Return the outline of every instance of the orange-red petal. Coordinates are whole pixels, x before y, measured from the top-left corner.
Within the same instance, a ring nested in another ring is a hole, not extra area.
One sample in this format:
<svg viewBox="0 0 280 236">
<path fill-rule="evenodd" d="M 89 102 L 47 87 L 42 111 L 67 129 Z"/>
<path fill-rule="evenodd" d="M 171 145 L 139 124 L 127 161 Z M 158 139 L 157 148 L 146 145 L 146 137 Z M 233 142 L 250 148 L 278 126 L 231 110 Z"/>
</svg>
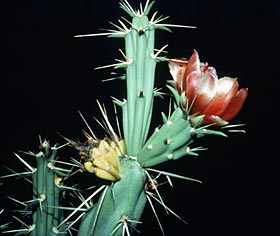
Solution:
<svg viewBox="0 0 280 236">
<path fill-rule="evenodd" d="M 225 111 L 232 99 L 236 94 L 238 90 L 238 84 L 237 80 L 232 78 L 226 77 L 225 77 L 218 80 L 218 86 L 216 94 L 208 105 L 202 113 L 203 114 L 207 116 L 213 115 L 215 116 L 219 116 Z"/>
<path fill-rule="evenodd" d="M 193 113 L 204 114 L 203 110 L 207 108 L 209 104 L 215 96 L 217 91 L 218 85 L 218 79 L 207 72 L 200 74 L 199 80 L 196 87 L 196 95 L 193 106 L 192 111 Z"/>
<path fill-rule="evenodd" d="M 248 89 L 242 88 L 244 89 L 240 89 L 236 94 L 231 100 L 231 101 L 226 109 L 221 116 L 222 119 L 228 121 L 229 121 L 237 115 L 241 109 L 243 105 L 248 94 Z"/>
<path fill-rule="evenodd" d="M 199 79 L 199 73 L 198 71 L 194 71 L 188 75 L 184 81 L 184 87 L 185 93 L 189 100 L 189 101 L 193 101 L 193 100 L 195 97 L 196 93 L 196 89 Z"/>
<path fill-rule="evenodd" d="M 193 53 L 191 56 L 188 61 L 187 67 L 185 73 L 185 77 L 187 77 L 191 72 L 196 71 L 200 71 L 200 61 L 198 53 L 195 49 Z"/>
</svg>

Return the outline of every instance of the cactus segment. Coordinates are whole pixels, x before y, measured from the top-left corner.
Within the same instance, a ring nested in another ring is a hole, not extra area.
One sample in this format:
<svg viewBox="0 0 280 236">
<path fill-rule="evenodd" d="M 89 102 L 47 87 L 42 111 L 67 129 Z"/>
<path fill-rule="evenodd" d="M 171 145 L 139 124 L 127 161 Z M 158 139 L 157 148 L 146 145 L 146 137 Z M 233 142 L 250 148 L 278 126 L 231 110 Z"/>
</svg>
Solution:
<svg viewBox="0 0 280 236">
<path fill-rule="evenodd" d="M 129 155 L 136 156 L 146 140 L 147 134 L 146 130 L 149 130 L 153 100 L 154 78 L 156 63 L 152 57 L 154 50 L 154 27 L 150 25 L 147 15 L 137 15 L 132 18 L 132 27 L 126 35 L 125 38 L 125 47 L 126 57 L 129 62 L 126 68 L 127 98 L 127 113 L 123 114 L 125 116 L 123 120 L 124 137 L 126 142 L 127 151 Z M 135 132 L 131 132 L 132 129 Z"/>
<path fill-rule="evenodd" d="M 150 167 L 172 159 L 173 159 L 173 152 L 180 148 L 191 140 L 190 131 L 192 127 L 191 127 L 189 122 L 186 118 L 184 112 L 179 108 L 175 109 L 170 118 L 164 118 L 165 122 L 162 127 L 156 130 L 141 150 L 138 155 L 138 161 L 140 165 L 146 167 Z"/>
<path fill-rule="evenodd" d="M 99 235 L 113 235 L 111 236 L 121 235 L 125 225 L 134 226 L 141 216 L 145 205 L 146 200 L 144 191 L 144 187 L 146 179 L 146 176 L 143 170 L 136 161 L 128 157 L 121 158 L 121 178 L 118 182 L 113 182 L 100 197 L 98 202 L 84 216 L 81 222 L 80 229 L 78 235 L 96 236 Z"/>
<path fill-rule="evenodd" d="M 53 163 L 57 155 L 57 147 L 50 147 L 49 141 L 44 140 L 46 141 L 40 142 L 40 150 L 36 155 L 30 152 L 28 153 L 36 157 L 37 168 L 32 171 L 33 199 L 27 206 L 27 209 L 34 209 L 32 214 L 32 218 L 33 226 L 28 229 L 29 235 L 34 236 L 44 235 L 51 236 L 57 235 L 59 234 L 53 231 L 53 227 L 57 226 L 59 221 L 60 221 L 61 211 L 59 208 L 60 200 L 60 190 L 58 186 L 62 178 L 57 175 L 56 171 L 63 173 L 63 172 L 55 168 Z"/>
</svg>

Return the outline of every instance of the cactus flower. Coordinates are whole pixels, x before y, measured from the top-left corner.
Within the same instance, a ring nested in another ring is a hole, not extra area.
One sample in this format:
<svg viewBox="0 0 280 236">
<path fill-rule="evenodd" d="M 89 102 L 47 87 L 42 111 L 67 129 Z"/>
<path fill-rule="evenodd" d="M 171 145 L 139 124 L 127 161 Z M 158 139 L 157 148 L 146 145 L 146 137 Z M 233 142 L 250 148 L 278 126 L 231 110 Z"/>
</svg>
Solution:
<svg viewBox="0 0 280 236">
<path fill-rule="evenodd" d="M 87 160 L 85 160 L 84 165 L 85 168 L 88 172 L 93 173 L 98 177 L 104 179 L 111 181 L 116 181 L 120 179 L 120 165 L 119 156 L 121 156 L 124 149 L 124 141 L 122 140 L 117 143 L 119 144 L 117 144 L 113 141 L 101 140 L 99 143 L 98 147 L 93 147 L 95 148 L 90 149 L 90 153 L 87 156 Z M 120 145 L 121 147 L 117 146 Z"/>
<path fill-rule="evenodd" d="M 172 81 L 168 81 L 178 92 L 180 96 L 182 105 L 191 116 L 203 116 L 202 124 L 209 124 L 213 123 L 217 125 L 225 125 L 239 113 L 248 94 L 248 89 L 246 88 L 239 89 L 237 78 L 225 77 L 219 79 L 214 68 L 207 65 L 207 63 L 201 63 L 199 57 L 198 53 L 195 49 L 189 60 L 183 58 L 173 59 L 169 60 L 169 69 L 173 79 Z"/>
</svg>

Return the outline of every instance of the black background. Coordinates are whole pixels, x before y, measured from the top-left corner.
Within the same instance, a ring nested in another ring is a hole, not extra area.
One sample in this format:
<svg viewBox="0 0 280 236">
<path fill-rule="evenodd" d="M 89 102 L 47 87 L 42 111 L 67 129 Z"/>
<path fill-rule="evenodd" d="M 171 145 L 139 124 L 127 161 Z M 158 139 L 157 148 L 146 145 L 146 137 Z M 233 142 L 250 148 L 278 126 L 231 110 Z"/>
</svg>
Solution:
<svg viewBox="0 0 280 236">
<path fill-rule="evenodd" d="M 198 50 L 201 61 L 206 61 L 217 69 L 219 77 L 227 76 L 238 77 L 239 86 L 249 88 L 249 95 L 240 113 L 231 123 L 245 123 L 246 134 L 238 133 L 231 133 L 228 138 L 216 137 L 207 137 L 199 142 L 210 149 L 200 153 L 199 157 L 187 157 L 175 162 L 162 165 L 163 169 L 202 180 L 203 184 L 175 180 L 173 189 L 163 185 L 161 190 L 167 205 L 191 224 L 275 224 L 279 223 L 278 180 L 278 104 L 278 93 L 279 29 L 280 5 L 278 1 L 269 0 L 243 1 L 239 0 L 213 1 L 202 0 L 196 1 L 167 1 L 157 0 L 151 13 L 157 10 L 159 15 L 170 16 L 166 23 L 193 25 L 198 29 L 172 29 L 173 33 L 158 32 L 156 36 L 157 49 L 168 43 L 168 57 L 189 57 L 193 49 Z M 123 39 L 109 39 L 105 37 L 73 38 L 74 35 L 100 32 L 101 28 L 113 28 L 108 21 L 116 23 L 119 18 L 127 15 L 118 7 L 118 1 L 54 0 L 38 0 L 33 2 L 19 1 L 2 2 L 1 13 L 2 22 L 1 33 L 2 44 L 1 77 L 1 163 L 16 169 L 22 167 L 11 153 L 20 150 L 35 151 L 38 145 L 38 135 L 45 137 L 53 143 L 65 141 L 55 132 L 59 132 L 68 137 L 83 139 L 81 130 L 86 128 L 78 114 L 79 109 L 101 139 L 103 132 L 92 116 L 101 117 L 95 99 L 104 102 L 113 120 L 111 96 L 122 99 L 125 90 L 124 83 L 118 81 L 102 83 L 101 80 L 110 78 L 111 69 L 94 70 L 95 67 L 113 63 L 115 58 L 121 59 L 118 49 L 123 47 Z M 158 210 L 167 235 L 178 229 L 187 232 L 190 226 L 186 226 L 173 216 L 167 216 L 164 211 Z M 151 211 L 148 207 L 144 213 L 142 231 L 145 236 L 153 227 L 154 235 L 161 235 Z M 162 63 L 157 66 L 156 85 L 165 89 L 166 80 L 170 79 L 166 63 Z M 153 123 L 153 128 L 160 123 L 159 111 L 167 111 L 168 99 L 156 101 Z M 132 6 L 139 7 L 138 1 L 131 1 Z"/>
</svg>

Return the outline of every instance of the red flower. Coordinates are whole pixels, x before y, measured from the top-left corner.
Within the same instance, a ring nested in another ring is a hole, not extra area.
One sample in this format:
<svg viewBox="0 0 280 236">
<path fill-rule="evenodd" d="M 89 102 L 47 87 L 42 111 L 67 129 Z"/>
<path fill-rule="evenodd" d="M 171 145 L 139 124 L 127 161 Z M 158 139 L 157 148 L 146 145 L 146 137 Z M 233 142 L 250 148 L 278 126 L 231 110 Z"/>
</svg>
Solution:
<svg viewBox="0 0 280 236">
<path fill-rule="evenodd" d="M 189 114 L 195 116 L 202 115 L 204 116 L 203 123 L 206 124 L 214 123 L 218 125 L 224 125 L 238 114 L 248 94 L 248 89 L 243 88 L 238 91 L 239 85 L 236 78 L 224 77 L 219 79 L 214 68 L 209 66 L 205 63 L 201 63 L 198 54 L 195 50 L 188 61 L 184 58 L 176 59 L 171 59 L 169 62 L 169 70 L 174 80 L 169 82 L 173 85 L 181 96 L 181 100 L 183 107 L 187 110 Z"/>
</svg>

